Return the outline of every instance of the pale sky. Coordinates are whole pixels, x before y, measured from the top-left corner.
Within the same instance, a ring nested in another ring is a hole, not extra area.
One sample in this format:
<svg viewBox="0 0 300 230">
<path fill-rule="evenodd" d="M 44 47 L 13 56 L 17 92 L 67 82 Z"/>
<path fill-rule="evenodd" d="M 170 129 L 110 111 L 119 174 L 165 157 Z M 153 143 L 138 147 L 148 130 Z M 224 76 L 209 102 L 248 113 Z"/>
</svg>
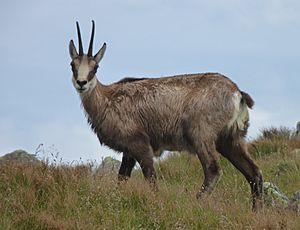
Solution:
<svg viewBox="0 0 300 230">
<path fill-rule="evenodd" d="M 249 138 L 254 138 L 262 127 L 277 126 L 286 126 L 293 128 L 300 117 L 299 94 L 300 76 L 300 1 L 284 0 L 243 0 L 206 1 L 194 0 L 187 1 L 177 0 L 128 0 L 90 1 L 30 0 L 24 1 L 0 0 L 0 65 L 1 69 L 0 80 L 2 86 L 0 92 L 0 155 L 19 149 L 34 153 L 37 147 L 42 144 L 41 152 L 47 154 L 59 152 L 59 156 L 66 162 L 91 159 L 100 162 L 102 157 L 110 155 L 119 158 L 114 152 L 101 146 L 87 124 L 78 96 L 71 83 L 70 58 L 68 52 L 69 39 L 74 39 L 77 47 L 76 20 L 80 22 L 85 50 L 88 45 L 92 18 L 96 23 L 96 30 L 94 52 L 98 51 L 103 42 L 107 42 L 107 49 L 98 71 L 98 79 L 105 84 L 109 84 L 126 76 L 137 77 L 156 77 L 187 73 L 218 72 L 228 76 L 244 91 L 248 92 L 254 99 L 256 103 L 250 118 Z"/>
</svg>

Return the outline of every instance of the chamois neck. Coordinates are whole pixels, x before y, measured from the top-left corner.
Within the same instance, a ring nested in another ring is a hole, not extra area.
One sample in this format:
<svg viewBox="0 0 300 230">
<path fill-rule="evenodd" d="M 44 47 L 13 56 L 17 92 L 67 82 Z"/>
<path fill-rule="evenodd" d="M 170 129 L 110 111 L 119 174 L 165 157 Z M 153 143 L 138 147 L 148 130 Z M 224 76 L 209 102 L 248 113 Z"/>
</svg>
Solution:
<svg viewBox="0 0 300 230">
<path fill-rule="evenodd" d="M 93 119 L 101 115 L 105 111 L 107 103 L 108 100 L 106 95 L 107 87 L 107 86 L 101 84 L 98 80 L 99 79 L 94 79 L 96 80 L 96 84 L 94 88 L 90 91 L 86 93 L 82 94 L 80 94 L 82 105 L 89 119 Z"/>
</svg>

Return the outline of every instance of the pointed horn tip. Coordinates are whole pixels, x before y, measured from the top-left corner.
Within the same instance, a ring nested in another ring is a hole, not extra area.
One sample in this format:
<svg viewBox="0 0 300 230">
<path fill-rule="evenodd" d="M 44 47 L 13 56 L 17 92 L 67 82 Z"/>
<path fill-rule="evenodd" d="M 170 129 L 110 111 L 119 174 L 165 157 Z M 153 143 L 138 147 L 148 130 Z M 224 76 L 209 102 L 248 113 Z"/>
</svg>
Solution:
<svg viewBox="0 0 300 230">
<path fill-rule="evenodd" d="M 76 21 L 77 32 L 78 30 L 80 33 L 80 27 L 78 21 Z"/>
</svg>

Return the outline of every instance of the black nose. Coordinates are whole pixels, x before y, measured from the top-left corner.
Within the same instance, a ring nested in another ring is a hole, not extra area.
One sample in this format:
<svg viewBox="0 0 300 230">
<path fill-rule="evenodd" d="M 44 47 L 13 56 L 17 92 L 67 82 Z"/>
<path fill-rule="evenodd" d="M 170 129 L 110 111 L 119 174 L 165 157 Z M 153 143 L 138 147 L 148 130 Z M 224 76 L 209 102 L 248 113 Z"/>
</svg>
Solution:
<svg viewBox="0 0 300 230">
<path fill-rule="evenodd" d="M 82 81 L 78 80 L 76 82 L 81 88 L 88 82 L 86 80 Z"/>
</svg>

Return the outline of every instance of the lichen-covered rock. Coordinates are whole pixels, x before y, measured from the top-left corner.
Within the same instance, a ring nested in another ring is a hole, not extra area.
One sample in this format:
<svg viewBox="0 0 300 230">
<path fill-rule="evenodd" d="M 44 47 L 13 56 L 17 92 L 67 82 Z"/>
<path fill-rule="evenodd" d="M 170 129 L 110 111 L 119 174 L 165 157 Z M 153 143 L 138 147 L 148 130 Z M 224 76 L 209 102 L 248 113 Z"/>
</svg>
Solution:
<svg viewBox="0 0 300 230">
<path fill-rule="evenodd" d="M 37 159 L 35 154 L 30 154 L 28 153 L 24 150 L 16 150 L 12 152 L 4 155 L 5 156 L 0 157 L 0 166 L 5 164 L 14 162 L 15 163 L 38 163 L 41 161 Z"/>
<path fill-rule="evenodd" d="M 300 135 L 300 121 L 298 121 L 296 127 L 296 133 L 299 137 Z"/>
<path fill-rule="evenodd" d="M 300 200 L 300 190 L 296 192 L 295 191 L 293 199 L 296 200 Z"/>
<path fill-rule="evenodd" d="M 121 163 L 120 161 L 113 158 L 109 156 L 104 158 L 99 166 L 96 171 L 96 175 L 98 173 L 117 172 L 119 172 L 118 171 L 120 167 Z"/>
<path fill-rule="evenodd" d="M 264 200 L 266 205 L 269 206 L 274 206 L 278 204 L 280 204 L 287 205 L 289 202 L 289 198 L 275 185 L 269 182 L 264 182 L 263 184 L 264 196 Z"/>
<path fill-rule="evenodd" d="M 289 210 L 294 211 L 298 213 L 300 212 L 300 190 L 294 193 L 294 195 L 292 198 L 288 198 L 277 186 L 269 182 L 265 182 L 263 183 L 264 197 L 264 201 L 266 206 L 273 207 L 282 207 Z"/>
<path fill-rule="evenodd" d="M 300 213 L 300 190 L 296 191 L 298 192 L 295 192 L 293 196 L 290 200 L 289 205 L 289 209 L 290 209 L 298 213 Z"/>
</svg>

